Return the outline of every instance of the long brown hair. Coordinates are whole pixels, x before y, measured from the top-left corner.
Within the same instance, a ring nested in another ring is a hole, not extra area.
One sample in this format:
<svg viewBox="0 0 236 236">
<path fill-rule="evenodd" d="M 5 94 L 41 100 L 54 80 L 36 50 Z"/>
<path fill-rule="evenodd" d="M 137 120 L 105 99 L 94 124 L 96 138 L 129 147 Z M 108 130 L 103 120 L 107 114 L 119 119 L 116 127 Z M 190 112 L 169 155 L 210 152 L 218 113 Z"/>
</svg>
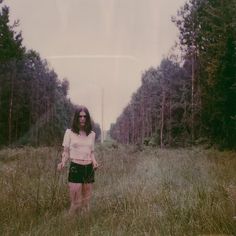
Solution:
<svg viewBox="0 0 236 236">
<path fill-rule="evenodd" d="M 92 129 L 92 124 L 90 114 L 88 110 L 85 106 L 78 106 L 80 107 L 76 108 L 74 115 L 74 118 L 73 118 L 71 130 L 75 133 L 79 134 L 80 130 L 80 124 L 79 120 L 80 112 L 85 112 L 86 116 L 86 118 L 84 130 L 88 136 L 91 133 Z"/>
</svg>

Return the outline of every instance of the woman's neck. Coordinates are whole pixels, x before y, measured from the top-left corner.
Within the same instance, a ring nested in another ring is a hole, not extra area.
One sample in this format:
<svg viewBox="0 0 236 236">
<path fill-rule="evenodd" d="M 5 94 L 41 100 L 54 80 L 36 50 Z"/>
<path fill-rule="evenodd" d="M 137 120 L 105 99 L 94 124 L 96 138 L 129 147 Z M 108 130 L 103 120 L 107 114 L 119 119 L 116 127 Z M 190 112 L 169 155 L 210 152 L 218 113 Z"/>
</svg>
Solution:
<svg viewBox="0 0 236 236">
<path fill-rule="evenodd" d="M 79 134 L 84 136 L 85 134 L 86 136 L 86 133 L 84 129 L 80 129 Z"/>
</svg>

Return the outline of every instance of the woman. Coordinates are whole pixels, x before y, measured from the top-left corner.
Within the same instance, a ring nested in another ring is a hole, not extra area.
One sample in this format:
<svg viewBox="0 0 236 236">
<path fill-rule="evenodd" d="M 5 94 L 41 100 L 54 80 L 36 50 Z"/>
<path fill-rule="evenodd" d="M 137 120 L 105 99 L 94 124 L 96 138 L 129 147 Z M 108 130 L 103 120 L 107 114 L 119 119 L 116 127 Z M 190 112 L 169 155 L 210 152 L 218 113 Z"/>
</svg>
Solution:
<svg viewBox="0 0 236 236">
<path fill-rule="evenodd" d="M 91 197 L 92 189 L 92 184 L 94 181 L 94 170 L 99 166 L 94 156 L 95 133 L 92 129 L 91 121 L 89 112 L 86 107 L 81 107 L 75 111 L 74 117 L 71 129 L 67 129 L 65 133 L 62 146 L 64 147 L 62 155 L 62 161 L 58 165 L 58 170 L 62 170 L 64 167 L 67 160 L 70 159 L 71 163 L 70 164 L 68 180 L 69 184 L 70 200 L 71 203 L 69 211 L 69 215 L 74 215 L 78 209 L 83 208 L 86 210 L 89 210 L 89 202 Z"/>
</svg>

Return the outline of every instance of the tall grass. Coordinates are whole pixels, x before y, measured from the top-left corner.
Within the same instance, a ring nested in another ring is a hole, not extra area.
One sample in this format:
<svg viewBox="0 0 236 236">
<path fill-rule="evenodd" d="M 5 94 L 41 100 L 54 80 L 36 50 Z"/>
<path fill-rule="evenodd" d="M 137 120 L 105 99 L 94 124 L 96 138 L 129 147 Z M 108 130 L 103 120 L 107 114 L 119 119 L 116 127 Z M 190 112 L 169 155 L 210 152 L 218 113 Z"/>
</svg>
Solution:
<svg viewBox="0 0 236 236">
<path fill-rule="evenodd" d="M 166 150 L 147 148 L 141 151 L 131 146 L 120 146 L 116 148 L 106 145 L 96 147 L 96 157 L 103 167 L 97 170 L 90 212 L 71 219 L 65 217 L 65 212 L 69 206 L 69 200 L 67 182 L 67 168 L 61 173 L 56 172 L 56 166 L 59 159 L 56 148 L 41 148 L 5 149 L 0 151 L 0 235 L 132 235 L 196 235 L 219 234 L 235 235 L 236 229 L 236 223 L 232 218 L 235 213 L 234 200 L 230 197 L 228 189 L 236 185 L 236 152 L 219 152 L 215 150 L 202 150 L 202 148 Z"/>
</svg>

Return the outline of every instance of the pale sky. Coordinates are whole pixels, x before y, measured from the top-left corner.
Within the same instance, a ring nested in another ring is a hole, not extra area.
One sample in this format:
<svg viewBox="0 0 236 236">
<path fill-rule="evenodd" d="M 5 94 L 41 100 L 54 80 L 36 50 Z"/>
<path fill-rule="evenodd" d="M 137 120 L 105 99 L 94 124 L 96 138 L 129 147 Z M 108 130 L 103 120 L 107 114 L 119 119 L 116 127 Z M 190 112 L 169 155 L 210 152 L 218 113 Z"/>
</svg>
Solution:
<svg viewBox="0 0 236 236">
<path fill-rule="evenodd" d="M 11 19 L 20 19 L 19 31 L 21 29 L 26 48 L 35 50 L 40 53 L 41 57 L 46 60 L 58 75 L 60 79 L 67 78 L 70 83 L 69 97 L 73 103 L 87 106 L 94 120 L 102 126 L 101 117 L 101 100 L 102 88 L 104 92 L 104 129 L 110 129 L 110 123 L 114 123 L 130 100 L 132 95 L 141 84 L 141 74 L 151 66 L 157 67 L 164 56 L 168 55 L 177 38 L 178 32 L 177 28 L 171 21 L 171 16 L 176 15 L 178 9 L 184 4 L 185 0 L 66 0 L 5 0 L 4 3 L 10 7 Z"/>
</svg>

